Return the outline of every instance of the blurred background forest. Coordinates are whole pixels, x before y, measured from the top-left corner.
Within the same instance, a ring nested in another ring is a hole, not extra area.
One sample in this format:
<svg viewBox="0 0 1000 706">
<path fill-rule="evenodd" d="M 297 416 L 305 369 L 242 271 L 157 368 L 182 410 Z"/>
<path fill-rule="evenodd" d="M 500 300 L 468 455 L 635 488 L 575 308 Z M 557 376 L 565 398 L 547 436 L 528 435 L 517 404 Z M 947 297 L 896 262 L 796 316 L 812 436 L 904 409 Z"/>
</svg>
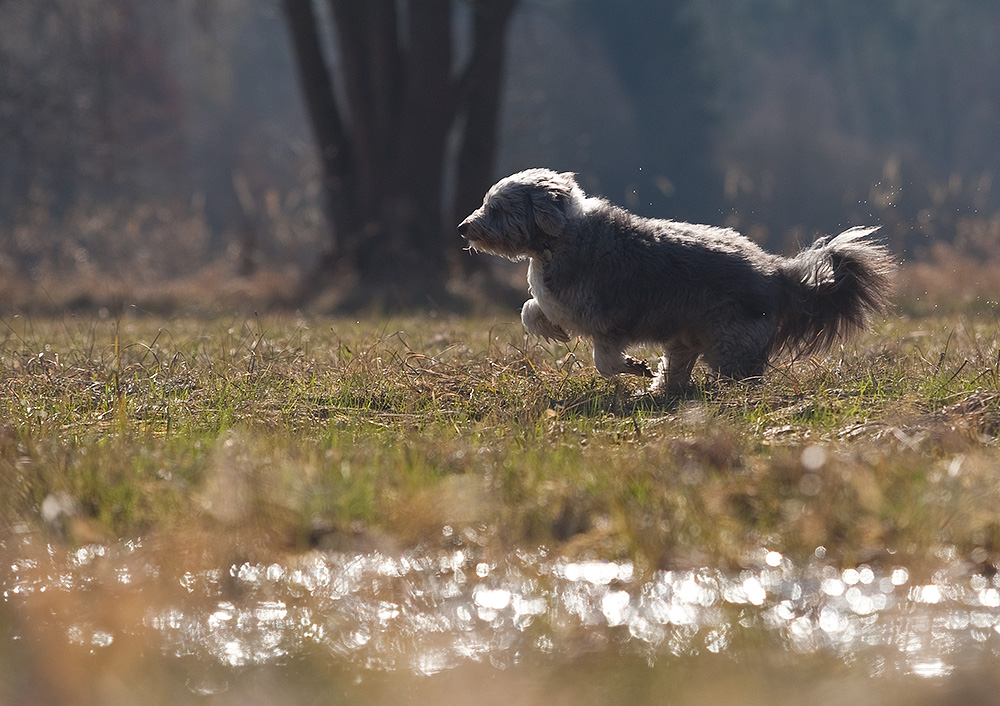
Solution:
<svg viewBox="0 0 1000 706">
<path fill-rule="evenodd" d="M 379 283 L 404 288 L 417 306 L 457 306 L 479 291 L 495 292 L 511 271 L 491 258 L 467 256 L 453 227 L 497 177 L 534 165 L 576 171 L 584 188 L 643 214 L 736 226 L 772 250 L 788 253 L 817 236 L 857 224 L 882 224 L 890 246 L 916 268 L 932 265 L 957 287 L 996 295 L 1000 277 L 989 275 L 1000 256 L 1000 79 L 1000 5 L 991 0 L 623 0 L 320 0 L 0 0 L 0 308 L 6 311 L 140 304 L 147 307 L 307 304 L 327 309 L 379 303 Z M 383 87 L 378 76 L 386 56 L 401 69 Z M 331 124 L 347 142 L 317 150 Z M 308 71 L 309 48 L 321 61 Z"/>
</svg>

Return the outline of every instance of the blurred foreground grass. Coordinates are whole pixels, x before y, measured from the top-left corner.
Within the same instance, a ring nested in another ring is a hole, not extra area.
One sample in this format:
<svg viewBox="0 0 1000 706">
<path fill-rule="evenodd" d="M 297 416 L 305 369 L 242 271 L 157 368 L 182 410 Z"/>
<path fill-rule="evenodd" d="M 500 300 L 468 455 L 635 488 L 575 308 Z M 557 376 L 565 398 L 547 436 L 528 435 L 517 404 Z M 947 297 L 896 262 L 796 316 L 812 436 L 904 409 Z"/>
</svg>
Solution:
<svg viewBox="0 0 1000 706">
<path fill-rule="evenodd" d="M 641 569 L 711 566 L 737 568 L 766 547 L 799 562 L 821 553 L 838 565 L 899 563 L 928 572 L 960 561 L 991 575 L 1000 556 L 1000 454 L 995 443 L 1000 422 L 1000 340 L 991 310 L 964 317 L 894 316 L 831 355 L 777 364 L 762 385 L 718 383 L 701 370 L 701 387 L 690 398 L 663 403 L 640 397 L 641 380 L 604 380 L 595 373 L 587 344 L 539 345 L 514 322 L 432 317 L 363 321 L 286 316 L 227 320 L 167 319 L 131 314 L 115 318 L 5 318 L 0 324 L 0 522 L 7 532 L 37 531 L 71 546 L 131 537 L 208 538 L 209 543 L 259 558 L 312 548 L 397 550 L 449 541 L 453 533 L 474 532 L 478 542 L 501 551 L 537 545 L 577 558 L 629 558 Z"/>
</svg>

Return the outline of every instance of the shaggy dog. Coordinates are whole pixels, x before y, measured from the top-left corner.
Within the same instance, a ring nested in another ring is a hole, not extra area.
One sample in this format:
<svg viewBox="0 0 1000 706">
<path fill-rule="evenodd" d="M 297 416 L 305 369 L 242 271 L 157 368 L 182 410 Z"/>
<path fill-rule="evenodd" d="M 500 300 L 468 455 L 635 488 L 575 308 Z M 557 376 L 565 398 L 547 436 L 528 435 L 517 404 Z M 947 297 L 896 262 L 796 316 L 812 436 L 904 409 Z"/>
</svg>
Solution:
<svg viewBox="0 0 1000 706">
<path fill-rule="evenodd" d="M 529 258 L 528 281 L 531 298 L 522 307 L 521 320 L 529 333 L 566 342 L 573 333 L 593 338 L 595 367 L 606 377 L 621 373 L 653 377 L 647 364 L 624 353 L 633 344 L 654 344 L 665 348 L 652 390 L 676 393 L 688 387 L 693 366 L 700 355 L 721 376 L 742 380 L 761 376 L 772 357 L 782 351 L 816 352 L 864 326 L 868 313 L 885 311 L 893 263 L 884 247 L 867 239 L 877 228 L 852 228 L 831 239 L 822 239 L 790 260 L 767 252 L 732 229 L 639 217 L 600 198 L 586 196 L 572 174 L 531 168 L 501 180 L 487 192 L 483 205 L 457 227 L 471 248 L 516 260 Z"/>
</svg>

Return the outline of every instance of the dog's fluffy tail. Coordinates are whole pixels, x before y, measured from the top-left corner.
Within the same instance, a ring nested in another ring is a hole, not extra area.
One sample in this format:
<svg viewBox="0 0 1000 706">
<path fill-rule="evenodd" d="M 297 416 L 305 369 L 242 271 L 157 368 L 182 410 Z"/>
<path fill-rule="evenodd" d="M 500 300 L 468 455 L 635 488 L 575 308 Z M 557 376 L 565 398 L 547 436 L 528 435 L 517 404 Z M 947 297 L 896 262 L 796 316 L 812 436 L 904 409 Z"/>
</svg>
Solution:
<svg viewBox="0 0 1000 706">
<path fill-rule="evenodd" d="M 884 246 L 867 238 L 879 227 L 854 227 L 830 239 L 822 239 L 793 258 L 784 261 L 781 266 L 790 294 L 783 321 L 778 333 L 777 347 L 800 353 L 820 351 L 864 326 L 870 313 L 885 313 L 890 291 L 890 278 L 895 266 Z"/>
</svg>

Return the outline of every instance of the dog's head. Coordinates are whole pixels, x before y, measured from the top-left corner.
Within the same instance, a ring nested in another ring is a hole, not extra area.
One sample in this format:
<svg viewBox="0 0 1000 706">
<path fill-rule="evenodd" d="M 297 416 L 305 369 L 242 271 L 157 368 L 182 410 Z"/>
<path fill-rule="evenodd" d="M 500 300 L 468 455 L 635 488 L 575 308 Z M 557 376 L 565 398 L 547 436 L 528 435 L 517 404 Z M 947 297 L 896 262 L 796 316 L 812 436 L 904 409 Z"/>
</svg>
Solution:
<svg viewBox="0 0 1000 706">
<path fill-rule="evenodd" d="M 587 197 L 577 184 L 573 172 L 558 173 L 547 169 L 536 168 L 516 173 L 501 180 L 488 191 L 481 206 L 458 226 L 458 231 L 469 243 L 470 248 L 516 260 L 541 253 L 555 242 L 563 232 L 568 218 L 585 202 Z"/>
</svg>

